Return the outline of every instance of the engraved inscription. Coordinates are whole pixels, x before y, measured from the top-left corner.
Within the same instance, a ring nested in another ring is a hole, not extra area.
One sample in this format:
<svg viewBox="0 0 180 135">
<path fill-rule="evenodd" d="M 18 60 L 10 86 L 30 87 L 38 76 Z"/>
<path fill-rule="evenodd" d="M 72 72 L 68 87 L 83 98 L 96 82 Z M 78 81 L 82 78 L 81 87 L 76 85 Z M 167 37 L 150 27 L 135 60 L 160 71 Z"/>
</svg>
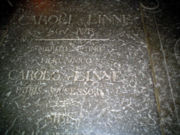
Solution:
<svg viewBox="0 0 180 135">
<path fill-rule="evenodd" d="M 60 25 L 69 25 L 73 23 L 75 23 L 80 24 L 78 23 L 83 22 L 87 25 L 109 25 L 107 24 L 114 25 L 125 24 L 127 21 L 127 16 L 123 15 L 118 15 L 114 14 L 110 15 L 102 14 L 94 15 L 90 14 L 85 17 L 83 17 L 83 21 L 79 19 L 79 20 L 75 20 L 77 21 L 76 23 L 74 18 L 76 17 L 71 14 L 64 13 L 60 15 L 54 15 L 46 16 L 42 15 L 38 16 L 26 16 L 22 15 L 18 20 L 19 24 L 24 26 L 27 25 L 31 24 L 38 25 L 44 24 L 47 25 L 53 24 Z"/>
<path fill-rule="evenodd" d="M 76 82 L 96 82 L 101 81 L 118 82 L 119 78 L 119 74 L 120 75 L 118 71 L 97 71 L 93 70 L 85 71 L 71 71 L 71 75 L 65 78 L 65 75 L 62 74 L 60 70 L 53 71 L 43 70 L 19 70 L 21 71 L 15 70 L 11 70 L 10 72 L 9 70 L 8 76 L 9 80 L 16 80 L 20 79 L 21 80 L 38 81 L 60 81 L 60 80 L 62 81 L 63 79 Z"/>
</svg>

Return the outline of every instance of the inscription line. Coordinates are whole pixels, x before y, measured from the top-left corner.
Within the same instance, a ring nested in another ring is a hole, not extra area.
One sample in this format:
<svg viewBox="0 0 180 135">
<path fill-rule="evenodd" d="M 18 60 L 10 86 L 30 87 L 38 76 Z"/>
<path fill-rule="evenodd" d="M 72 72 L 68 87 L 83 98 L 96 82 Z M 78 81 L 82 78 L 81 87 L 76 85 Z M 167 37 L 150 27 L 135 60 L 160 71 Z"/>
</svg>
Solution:
<svg viewBox="0 0 180 135">
<path fill-rule="evenodd" d="M 107 41 L 110 39 L 35 39 L 38 41 Z"/>
</svg>

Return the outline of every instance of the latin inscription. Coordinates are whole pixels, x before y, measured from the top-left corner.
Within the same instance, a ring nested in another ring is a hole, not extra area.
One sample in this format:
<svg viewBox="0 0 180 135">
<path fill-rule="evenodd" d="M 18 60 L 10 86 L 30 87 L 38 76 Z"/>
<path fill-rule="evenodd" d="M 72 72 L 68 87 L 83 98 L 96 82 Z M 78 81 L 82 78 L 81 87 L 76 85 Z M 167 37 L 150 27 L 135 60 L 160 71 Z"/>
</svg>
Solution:
<svg viewBox="0 0 180 135">
<path fill-rule="evenodd" d="M 61 65 L 74 64 L 72 65 L 81 64 L 93 64 L 91 63 L 96 62 L 99 60 L 96 58 L 90 58 L 76 57 L 77 58 L 71 57 L 62 57 L 56 58 L 58 57 L 55 57 L 51 58 L 41 58 L 40 62 L 43 64 L 46 64 L 53 65 L 51 64 L 56 65 Z"/>
<path fill-rule="evenodd" d="M 56 45 L 46 45 L 40 46 L 42 45 L 36 45 L 36 46 L 32 48 L 32 50 L 37 51 L 41 54 L 42 53 L 64 53 L 74 51 L 74 49 L 71 43 L 69 44 L 68 44 L 64 46 L 60 45 L 62 44 Z M 106 47 L 105 46 L 93 45 L 89 44 L 87 45 L 79 46 L 77 51 L 80 51 L 86 53 L 90 53 L 94 52 L 96 53 L 100 53 L 106 49 Z M 51 44 L 55 44 L 54 42 Z"/>
<path fill-rule="evenodd" d="M 37 95 L 41 93 L 42 93 L 43 87 L 42 86 L 38 86 L 28 85 L 30 86 L 21 87 L 23 86 L 19 87 L 21 86 L 16 87 L 16 93 L 22 95 L 30 97 Z"/>
<path fill-rule="evenodd" d="M 85 17 L 86 18 L 80 18 L 85 20 L 81 21 L 82 20 L 76 20 L 76 22 L 75 22 L 75 18 L 76 17 L 71 14 L 64 13 L 60 15 L 56 15 L 44 16 L 43 15 L 37 16 L 26 16 L 22 15 L 18 20 L 19 24 L 24 25 L 22 26 L 31 24 L 38 25 L 43 24 L 47 25 L 52 24 L 60 25 L 58 24 L 65 25 L 69 25 L 73 23 L 78 23 L 76 24 L 78 24 L 82 22 L 86 24 L 87 25 L 110 25 L 121 25 L 126 23 L 128 17 L 124 15 L 118 15 L 114 14 L 110 15 L 103 14 L 95 15 L 90 14 Z"/>
<path fill-rule="evenodd" d="M 3 56 L 3 62 L 7 60 L 2 66 L 3 78 L 1 82 L 3 90 L 1 97 L 5 99 L 0 106 L 13 112 L 7 120 L 3 121 L 3 115 L 1 123 L 5 123 L 4 128 L 8 128 L 5 134 L 38 135 L 85 135 L 116 134 L 120 133 L 125 134 L 132 133 L 137 134 L 146 132 L 155 131 L 154 127 L 155 123 L 152 122 L 155 118 L 151 107 L 155 104 L 150 99 L 153 91 L 149 82 L 149 70 L 147 70 L 145 61 L 147 57 L 143 48 L 144 44 L 140 42 L 142 36 L 139 33 L 139 29 L 140 21 L 136 13 L 132 13 L 132 9 L 124 10 L 125 3 L 122 8 L 116 9 L 101 6 L 96 9 L 94 4 L 87 1 L 79 6 L 77 2 L 64 9 L 68 5 L 68 1 L 62 2 L 59 1 L 58 6 L 63 7 L 58 11 L 56 5 L 51 5 L 55 1 L 42 1 L 40 7 L 45 4 L 50 5 L 47 7 L 53 7 L 48 14 L 40 10 L 36 13 L 35 9 L 38 2 L 32 1 L 33 5 L 26 11 L 15 16 L 16 21 L 12 24 L 15 28 L 12 33 L 7 36 L 8 41 L 3 45 L 4 48 L 0 52 Z M 15 36 L 15 31 L 19 32 L 14 40 L 11 35 Z M 143 131 L 145 126 L 150 130 Z M 153 128 L 149 129 L 151 123 Z M 110 3 L 107 1 L 103 5 Z M 91 11 L 93 7 L 96 11 Z M 17 113 L 17 118 L 13 118 Z M 9 45 L 12 45 L 12 51 Z M 34 9 L 33 12 L 28 10 Z M 82 5 L 86 4 L 86 8 Z"/>
<path fill-rule="evenodd" d="M 69 81 L 78 82 L 97 82 L 101 81 L 110 82 L 118 82 L 119 76 L 119 75 L 118 71 L 96 71 L 92 70 L 86 71 L 75 71 L 71 72 L 71 75 L 65 78 L 65 75 L 62 74 L 60 70 L 53 71 L 43 70 L 19 70 L 21 71 L 15 70 L 10 70 L 8 74 L 8 78 L 11 80 L 16 80 L 20 79 L 21 80 L 38 81 L 59 81 L 64 79 Z"/>
<path fill-rule="evenodd" d="M 48 87 L 50 88 L 45 88 L 41 86 L 27 85 L 29 86 L 17 86 L 16 89 L 16 94 L 23 95 L 21 96 L 28 97 L 32 97 L 36 95 L 39 95 L 43 93 L 47 93 L 50 97 L 60 96 L 64 95 L 65 96 L 88 96 L 99 97 L 103 98 L 105 94 L 105 93 L 108 94 L 105 91 L 101 89 L 97 88 L 86 88 L 70 87 L 64 88 L 53 86 Z"/>
</svg>

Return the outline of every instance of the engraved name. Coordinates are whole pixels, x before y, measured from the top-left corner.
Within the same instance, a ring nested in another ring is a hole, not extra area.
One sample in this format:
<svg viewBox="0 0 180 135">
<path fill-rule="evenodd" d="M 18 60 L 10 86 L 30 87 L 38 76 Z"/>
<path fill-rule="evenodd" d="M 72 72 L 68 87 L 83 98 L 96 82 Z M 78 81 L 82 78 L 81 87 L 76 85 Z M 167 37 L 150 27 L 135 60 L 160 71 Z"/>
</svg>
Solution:
<svg viewBox="0 0 180 135">
<path fill-rule="evenodd" d="M 124 15 L 122 15 L 110 14 L 112 15 L 102 14 L 95 15 L 89 14 L 85 16 L 87 17 L 79 18 L 78 21 L 76 15 L 74 15 L 66 13 L 63 13 L 59 15 L 54 15 L 46 16 L 42 15 L 38 16 L 25 16 L 23 15 L 19 17 L 18 21 L 20 25 L 24 25 L 23 26 L 32 24 L 37 25 L 46 24 L 44 25 L 52 24 L 65 25 L 69 25 L 73 23 L 75 23 L 81 25 L 82 23 L 88 25 L 110 25 L 108 24 L 112 25 L 125 24 L 127 23 L 127 19 L 128 17 Z"/>
<path fill-rule="evenodd" d="M 119 76 L 119 75 L 118 71 L 97 71 L 93 70 L 83 71 L 73 71 L 68 74 L 70 74 L 69 76 L 62 74 L 60 70 L 51 71 L 45 70 L 19 70 L 21 71 L 15 70 L 10 70 L 8 74 L 8 79 L 11 80 L 20 80 L 37 81 L 59 81 L 66 80 L 76 82 L 97 82 L 101 81 L 110 82 L 118 82 Z"/>
</svg>

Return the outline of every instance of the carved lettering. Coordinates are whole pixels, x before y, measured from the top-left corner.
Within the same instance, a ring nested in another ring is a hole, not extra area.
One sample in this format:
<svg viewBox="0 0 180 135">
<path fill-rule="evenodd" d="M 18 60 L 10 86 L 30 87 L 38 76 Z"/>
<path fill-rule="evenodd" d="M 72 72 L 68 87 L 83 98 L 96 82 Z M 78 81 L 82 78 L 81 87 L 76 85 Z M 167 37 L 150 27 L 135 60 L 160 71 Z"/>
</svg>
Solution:
<svg viewBox="0 0 180 135">
<path fill-rule="evenodd" d="M 88 71 L 84 72 L 80 71 L 75 71 L 74 78 L 75 83 L 77 81 L 81 82 L 84 81 L 88 82 L 91 81 L 89 82 L 94 81 L 105 81 L 116 82 L 117 80 L 117 73 L 114 71 L 109 72 L 105 71 Z"/>
<path fill-rule="evenodd" d="M 42 70 L 19 70 L 21 71 L 15 70 L 10 70 L 8 74 L 8 79 L 11 80 L 21 80 L 38 81 L 58 81 L 64 79 L 64 80 L 73 79 L 68 81 L 79 82 L 97 82 L 102 81 L 107 82 L 118 82 L 119 76 L 118 72 L 116 71 L 95 71 L 91 70 L 85 71 L 73 71 L 68 77 L 64 78 L 64 77 L 60 72 L 59 70 L 54 71 Z"/>
<path fill-rule="evenodd" d="M 102 15 L 95 15 L 97 16 L 89 14 L 88 17 L 88 19 L 87 24 L 90 25 L 94 25 L 92 24 L 99 25 L 104 25 L 108 24 L 115 25 L 125 23 L 126 21 L 125 15 L 118 16 L 114 14 L 112 15 L 104 15 L 106 14 Z"/>
<path fill-rule="evenodd" d="M 36 16 L 29 16 L 25 17 L 24 15 L 20 16 L 18 19 L 19 24 L 23 26 L 32 24 L 37 25 L 45 24 L 46 25 L 50 24 L 65 25 L 69 25 L 73 23 L 79 24 L 82 21 L 89 26 L 92 25 L 98 25 L 102 26 L 109 25 L 115 25 L 122 24 L 120 25 L 127 23 L 129 18 L 128 18 L 129 16 L 122 15 L 110 14 L 100 14 L 96 15 L 88 14 L 85 18 L 78 20 L 73 20 L 73 15 L 69 14 L 68 14 L 64 12 L 65 13 L 63 13 L 59 15 L 52 15 L 46 16 L 42 15 Z M 79 33 L 81 31 L 81 34 L 84 30 L 86 31 L 88 30 L 86 29 L 82 30 L 83 29 L 79 29 Z M 93 32 L 92 29 L 90 29 L 87 31 L 92 32 Z"/>
<path fill-rule="evenodd" d="M 32 96 L 40 94 L 42 91 L 42 87 L 41 86 L 37 86 L 29 85 L 25 87 L 19 87 L 21 86 L 16 87 L 16 92 L 17 94 L 21 94 L 25 96 Z"/>
<path fill-rule="evenodd" d="M 90 35 L 94 35 L 94 33 L 95 33 L 93 28 L 77 28 L 77 32 L 75 32 L 79 35 L 83 35 L 86 34 Z"/>
</svg>

